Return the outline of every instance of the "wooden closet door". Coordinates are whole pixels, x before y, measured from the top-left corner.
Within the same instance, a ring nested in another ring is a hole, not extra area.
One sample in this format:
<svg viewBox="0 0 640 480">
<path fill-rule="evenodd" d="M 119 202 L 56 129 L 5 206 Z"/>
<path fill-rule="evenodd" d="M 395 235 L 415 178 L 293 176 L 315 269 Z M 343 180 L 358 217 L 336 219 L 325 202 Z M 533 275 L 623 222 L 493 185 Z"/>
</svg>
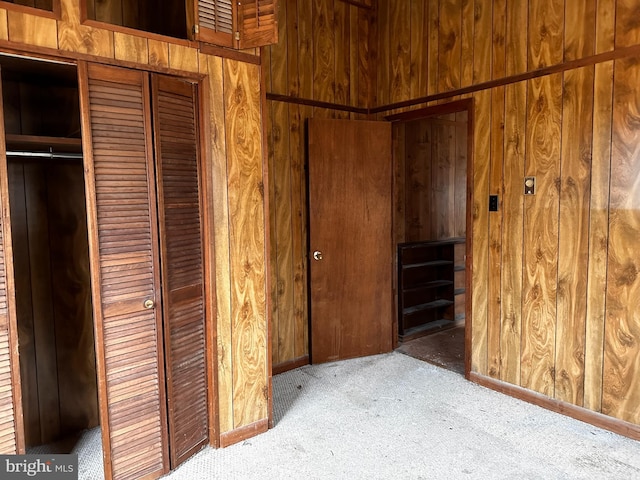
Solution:
<svg viewBox="0 0 640 480">
<path fill-rule="evenodd" d="M 198 145 L 196 88 L 193 84 L 174 78 L 156 75 L 152 79 L 154 126 L 156 158 L 162 275 L 163 281 L 163 307 L 170 451 L 172 469 L 208 443 L 208 416 L 205 323 L 204 266 L 198 168 Z"/>
<path fill-rule="evenodd" d="M 166 409 L 161 316 L 160 302 L 156 203 L 150 106 L 149 78 L 147 73 L 114 67 L 81 64 L 79 68 L 87 190 L 88 220 L 92 273 L 92 282 L 101 419 L 106 478 L 125 479 L 156 478 L 168 471 Z"/>
<path fill-rule="evenodd" d="M 13 454 L 24 453 L 24 440 L 21 391 L 19 369 L 17 326 L 15 305 L 13 267 L 10 220 L 9 193 L 4 122 L 2 99 L 2 89 L 0 84 L 0 454 Z"/>
</svg>

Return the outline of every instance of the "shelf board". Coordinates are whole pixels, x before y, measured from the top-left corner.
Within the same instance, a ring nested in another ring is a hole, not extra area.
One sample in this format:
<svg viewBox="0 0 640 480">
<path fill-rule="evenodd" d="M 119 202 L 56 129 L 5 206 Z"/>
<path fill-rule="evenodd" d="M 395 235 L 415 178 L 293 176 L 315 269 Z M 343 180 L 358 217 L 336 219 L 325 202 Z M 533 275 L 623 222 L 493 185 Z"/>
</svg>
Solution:
<svg viewBox="0 0 640 480">
<path fill-rule="evenodd" d="M 435 332 L 452 328 L 457 326 L 464 325 L 464 322 L 461 323 L 453 320 L 445 319 L 439 319 L 428 323 L 408 329 L 398 336 L 399 342 L 405 342 Z"/>
<path fill-rule="evenodd" d="M 54 152 L 67 152 L 80 153 L 82 150 L 82 142 L 80 138 L 55 137 L 30 135 L 10 134 L 5 134 L 6 139 L 7 149 L 17 149 L 15 148 L 43 151 L 49 151 L 49 148 L 52 148 Z"/>
<path fill-rule="evenodd" d="M 453 261 L 443 260 L 436 260 L 432 261 L 424 262 L 402 265 L 402 269 L 405 270 L 422 267 L 427 267 L 425 266 L 431 267 L 444 266 L 453 264 Z"/>
<path fill-rule="evenodd" d="M 434 301 L 428 302 L 410 307 L 403 308 L 402 315 L 408 315 L 419 312 L 429 310 L 441 308 L 450 306 L 454 304 L 454 302 L 449 300 L 443 299 L 439 299 Z"/>
<path fill-rule="evenodd" d="M 411 287 L 403 289 L 402 293 L 413 292 L 421 290 L 433 289 L 445 286 L 449 286 L 453 284 L 453 281 L 447 280 L 436 280 L 428 282 L 416 284 Z"/>
</svg>

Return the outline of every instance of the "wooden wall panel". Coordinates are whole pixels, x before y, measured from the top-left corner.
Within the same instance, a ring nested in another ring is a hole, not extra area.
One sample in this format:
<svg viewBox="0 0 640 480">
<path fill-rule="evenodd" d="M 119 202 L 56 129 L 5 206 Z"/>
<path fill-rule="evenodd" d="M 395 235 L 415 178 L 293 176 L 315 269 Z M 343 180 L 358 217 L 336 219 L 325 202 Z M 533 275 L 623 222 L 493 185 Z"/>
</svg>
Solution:
<svg viewBox="0 0 640 480">
<path fill-rule="evenodd" d="M 526 198 L 524 217 L 524 272 L 523 281 L 521 383 L 523 387 L 554 397 L 554 365 L 556 330 L 557 267 L 558 257 L 558 220 L 559 198 L 557 180 L 560 174 L 560 152 L 562 117 L 562 76 L 558 74 L 528 81 L 526 147 L 525 174 L 536 176 L 536 195 Z"/>
<path fill-rule="evenodd" d="M 491 145 L 489 128 L 475 130 L 474 135 L 474 140 L 473 150 L 475 158 L 483 158 L 482 162 L 475 163 L 473 172 L 474 200 L 472 206 L 472 229 L 470 233 L 473 239 L 472 252 L 473 257 L 472 274 L 472 285 L 487 285 L 489 272 L 488 257 L 489 239 L 489 219 L 488 210 L 490 149 Z M 473 313 L 471 333 L 472 337 L 471 366 L 472 370 L 486 373 L 488 360 L 487 338 L 488 312 L 488 296 L 485 289 L 477 288 L 472 290 L 471 294 Z M 476 125 L 489 125 L 491 121 L 491 91 L 484 91 L 474 96 L 474 120 Z"/>
<path fill-rule="evenodd" d="M 564 15 L 564 0 L 535 0 L 529 2 L 529 24 L 528 29 L 529 37 L 528 41 L 529 45 L 528 64 L 530 70 L 560 63 L 563 59 L 563 37 Z"/>
<path fill-rule="evenodd" d="M 636 99 L 629 85 L 637 85 L 637 54 L 615 50 L 640 45 L 639 7 L 634 0 L 439 0 L 399 2 L 378 0 L 376 21 L 368 27 L 372 38 L 368 46 L 350 31 L 350 50 L 354 39 L 372 56 L 366 70 L 361 64 L 357 86 L 351 70 L 350 92 L 358 91 L 358 106 L 389 107 L 376 118 L 430 105 L 420 98 L 450 89 L 506 79 L 506 84 L 473 91 L 474 111 L 472 232 L 473 274 L 467 299 L 471 299 L 471 367 L 474 372 L 506 381 L 568 403 L 640 423 L 630 408 L 639 389 L 635 380 L 640 363 L 634 349 L 638 322 L 635 306 L 635 283 L 614 282 L 637 265 L 630 238 L 635 231 L 635 210 L 627 207 L 622 193 L 635 189 L 635 131 Z M 313 100 L 326 85 L 316 85 L 319 65 L 314 50 L 318 43 L 315 13 L 301 7 L 300 0 L 287 1 L 298 6 L 297 44 L 299 96 Z M 427 228 L 417 219 L 435 206 L 430 196 L 424 202 L 395 207 L 396 238 L 409 237 Z M 395 148 L 396 155 L 405 150 L 407 160 L 432 150 L 437 133 L 398 127 Z M 401 189 L 423 188 L 426 171 L 396 160 L 396 175 L 405 174 Z M 536 195 L 525 197 L 522 186 L 526 175 L 536 176 Z M 488 213 L 488 194 L 500 195 L 499 212 Z M 533 72 L 544 67 L 558 67 L 544 74 L 515 79 L 508 77 Z M 370 104 L 361 85 L 370 81 L 375 94 Z M 415 100 L 415 106 L 399 108 L 389 103 Z M 290 165 L 297 159 L 290 130 Z M 314 9 L 321 9 L 334 3 L 315 0 Z M 316 109 L 315 115 L 335 116 L 339 113 Z M 299 108 L 301 123 L 307 116 L 307 106 Z M 630 55 L 630 59 L 612 61 L 613 55 Z M 367 9 L 357 9 L 361 19 L 367 17 Z M 608 51 L 612 57 L 591 57 Z M 453 96 L 430 104 L 455 100 Z"/>
<path fill-rule="evenodd" d="M 609 231 L 604 365 L 602 412 L 636 424 L 640 423 L 640 376 L 637 371 L 640 364 L 640 283 L 638 276 L 640 261 L 637 248 L 637 240 L 640 233 L 640 204 L 637 193 L 640 185 L 640 96 L 637 87 L 640 81 L 640 61 L 636 58 L 615 61 L 614 73 L 613 121 Z"/>
<path fill-rule="evenodd" d="M 262 155 L 262 126 L 260 108 L 260 76 L 258 67 L 231 60 L 224 60 L 227 162 L 229 218 L 230 225 L 231 299 L 233 375 L 234 394 L 233 401 L 234 428 L 249 425 L 267 417 L 267 330 L 267 320 L 264 308 L 266 301 L 265 283 L 266 277 L 264 215 L 262 198 L 264 191 L 261 166 L 255 162 L 256 155 Z"/>
<path fill-rule="evenodd" d="M 498 195 L 498 211 L 489 213 L 489 221 L 488 298 L 488 318 L 487 331 L 488 353 L 488 375 L 495 378 L 499 378 L 502 364 L 500 345 L 501 337 L 500 322 L 495 320 L 501 318 L 502 253 L 503 209 L 500 204 L 504 191 L 503 181 L 504 169 L 504 130 L 503 126 L 505 122 L 505 87 L 499 87 L 492 90 L 491 121 L 490 169 L 489 176 L 489 195 Z M 504 60 L 498 62 L 494 58 L 494 72 L 504 67 Z M 496 68 L 499 63 L 501 68 Z"/>
<path fill-rule="evenodd" d="M 507 265 L 511 267 L 502 271 L 500 326 L 500 379 L 513 384 L 520 384 L 521 327 L 522 321 L 522 297 L 523 219 L 524 199 L 522 194 L 526 145 L 526 118 L 527 82 L 522 82 L 505 87 L 505 113 L 504 152 L 502 208 L 502 265 Z"/>
<path fill-rule="evenodd" d="M 564 60 L 569 61 L 595 54 L 596 0 L 576 0 L 565 2 L 565 13 L 567 21 L 565 23 Z"/>
<path fill-rule="evenodd" d="M 580 406 L 583 404 L 584 388 L 585 329 L 589 236 L 589 226 L 593 123 L 593 95 L 594 67 L 586 67 L 564 73 L 560 191 L 560 204 L 558 262 L 558 276 L 555 375 L 555 398 Z"/>
<path fill-rule="evenodd" d="M 602 383 L 606 297 L 608 228 L 608 214 L 610 179 L 612 120 L 613 62 L 595 65 L 593 120 L 593 141 L 592 150 L 589 240 L 588 283 L 586 297 L 585 354 L 584 407 L 600 412 L 602 403 Z"/>
<path fill-rule="evenodd" d="M 440 3 L 438 37 L 439 50 L 438 61 L 438 91 L 442 92 L 459 88 L 461 84 L 461 55 L 462 25 L 462 0 L 442 0 Z"/>
</svg>

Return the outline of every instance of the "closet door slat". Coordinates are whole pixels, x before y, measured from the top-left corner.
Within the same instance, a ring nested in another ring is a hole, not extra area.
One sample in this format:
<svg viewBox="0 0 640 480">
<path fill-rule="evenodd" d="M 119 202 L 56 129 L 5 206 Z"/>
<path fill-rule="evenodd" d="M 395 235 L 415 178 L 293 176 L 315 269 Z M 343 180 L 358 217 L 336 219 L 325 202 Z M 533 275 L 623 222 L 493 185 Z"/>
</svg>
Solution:
<svg viewBox="0 0 640 480">
<path fill-rule="evenodd" d="M 156 75 L 153 79 L 154 120 L 160 235 L 163 287 L 163 300 L 170 452 L 172 469 L 208 443 L 208 419 L 203 246 L 201 220 L 196 94 L 193 84 L 174 78 Z"/>
<path fill-rule="evenodd" d="M 89 230 L 92 264 L 92 284 L 98 349 L 97 353 L 106 477 L 120 480 L 158 477 L 168 471 L 166 412 L 159 280 L 157 222 L 153 152 L 150 118 L 150 93 L 147 73 L 101 65 L 80 65 L 80 83 L 84 114 L 85 146 Z"/>
</svg>

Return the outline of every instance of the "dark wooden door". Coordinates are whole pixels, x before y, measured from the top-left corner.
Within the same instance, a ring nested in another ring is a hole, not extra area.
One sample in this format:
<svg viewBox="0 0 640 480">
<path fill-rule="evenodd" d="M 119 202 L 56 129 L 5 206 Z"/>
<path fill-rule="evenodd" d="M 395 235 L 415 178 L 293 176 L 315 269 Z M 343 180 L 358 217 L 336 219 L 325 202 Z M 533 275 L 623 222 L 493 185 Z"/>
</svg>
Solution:
<svg viewBox="0 0 640 480">
<path fill-rule="evenodd" d="M 150 105 L 149 77 L 145 72 L 81 63 L 79 69 L 87 189 L 88 221 L 96 343 L 96 360 L 99 382 L 100 414 L 106 478 L 127 479 L 156 478 L 168 471 L 166 410 L 161 309 L 157 307 L 161 299 L 154 165 Z"/>
<path fill-rule="evenodd" d="M 391 126 L 384 122 L 312 119 L 309 122 L 309 209 L 310 253 L 311 341 L 312 362 L 317 363 L 369 355 L 390 351 L 392 347 L 392 272 L 393 257 L 391 217 L 392 195 Z"/>
<path fill-rule="evenodd" d="M 152 84 L 158 194 L 158 201 L 163 289 L 163 310 L 171 468 L 175 467 L 208 443 L 208 417 L 205 326 L 204 265 L 201 222 L 199 169 L 196 88 L 193 84 L 175 78 L 155 75 Z"/>
</svg>

